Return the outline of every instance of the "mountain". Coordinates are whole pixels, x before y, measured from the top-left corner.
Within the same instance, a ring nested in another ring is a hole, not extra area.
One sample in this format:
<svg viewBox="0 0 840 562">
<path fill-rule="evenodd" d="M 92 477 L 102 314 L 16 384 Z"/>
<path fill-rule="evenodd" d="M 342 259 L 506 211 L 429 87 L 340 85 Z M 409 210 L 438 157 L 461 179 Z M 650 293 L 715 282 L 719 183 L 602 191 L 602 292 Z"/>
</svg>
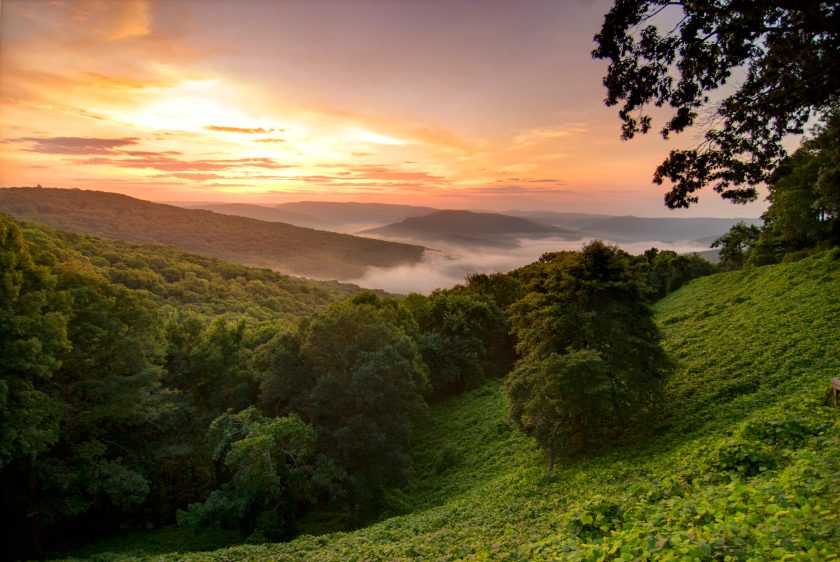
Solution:
<svg viewBox="0 0 840 562">
<path fill-rule="evenodd" d="M 313 216 L 275 207 L 251 204 L 231 203 L 196 203 L 192 204 L 177 204 L 184 208 L 209 210 L 217 213 L 251 218 L 271 222 L 281 222 L 301 227 L 332 231 L 340 230 L 339 224 Z"/>
<path fill-rule="evenodd" d="M 501 214 L 458 210 L 444 210 L 423 216 L 407 218 L 401 222 L 360 232 L 360 234 L 368 234 L 390 238 L 420 241 L 426 243 L 441 243 L 478 247 L 516 247 L 518 239 L 524 238 L 535 239 L 557 237 L 573 240 L 580 238 L 577 234 L 569 230 L 536 222 L 529 219 Z"/>
<path fill-rule="evenodd" d="M 641 240 L 653 240 L 667 242 L 694 241 L 704 243 L 711 243 L 715 239 L 728 231 L 734 225 L 742 221 L 748 224 L 760 224 L 760 219 L 694 218 L 643 218 L 631 216 L 622 216 L 596 220 L 582 224 L 580 230 L 591 236 L 607 238 L 616 242 L 629 242 Z"/>
<path fill-rule="evenodd" d="M 73 189 L 19 188 L 0 189 L 0 211 L 17 217 L 41 222 L 56 228 L 130 242 L 164 244 L 250 266 L 270 268 L 285 273 L 328 279 L 346 280 L 361 277 L 369 265 L 383 268 L 415 263 L 421 259 L 424 251 L 423 247 L 310 229 L 277 222 L 270 222 L 195 209 L 188 209 L 145 201 L 118 194 Z"/>
<path fill-rule="evenodd" d="M 429 207 L 378 203 L 301 201 L 300 201 L 280 204 L 275 207 L 285 211 L 311 216 L 338 226 L 342 232 L 351 232 L 398 222 L 410 217 L 416 217 L 430 214 L 439 210 Z"/>
<path fill-rule="evenodd" d="M 674 217 L 646 218 L 631 216 L 615 216 L 594 214 L 531 211 L 509 211 L 508 214 L 525 217 L 548 224 L 578 230 L 583 237 L 607 239 L 616 243 L 646 241 L 677 242 L 695 242 L 708 244 L 739 222 L 759 225 L 761 220 L 752 218 L 692 218 Z"/>
</svg>

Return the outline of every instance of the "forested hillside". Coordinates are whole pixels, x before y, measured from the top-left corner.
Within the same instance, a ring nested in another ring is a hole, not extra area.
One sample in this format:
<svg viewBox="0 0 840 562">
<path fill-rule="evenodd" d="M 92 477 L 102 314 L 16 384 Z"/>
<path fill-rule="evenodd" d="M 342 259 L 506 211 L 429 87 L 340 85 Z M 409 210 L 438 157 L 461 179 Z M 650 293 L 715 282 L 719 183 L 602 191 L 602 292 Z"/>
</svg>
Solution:
<svg viewBox="0 0 840 562">
<path fill-rule="evenodd" d="M 0 189 L 0 211 L 22 219 L 38 221 L 53 227 L 91 235 L 138 243 L 166 244 L 248 266 L 269 268 L 286 273 L 320 278 L 345 280 L 361 277 L 368 266 L 385 267 L 415 263 L 421 259 L 424 249 L 419 246 L 402 244 L 298 227 L 286 224 L 153 203 L 113 193 L 66 189 L 28 188 Z"/>
<path fill-rule="evenodd" d="M 840 550 L 840 415 L 826 400 L 827 382 L 840 371 L 840 302 L 834 297 L 840 289 L 840 254 L 834 250 L 794 263 L 699 278 L 656 304 L 655 317 L 664 334 L 664 349 L 676 361 L 656 416 L 646 427 L 559 462 L 550 481 L 545 477 L 545 453 L 509 425 L 500 384 L 495 381 L 432 408 L 411 449 L 416 475 L 408 491 L 390 496 L 391 518 L 355 532 L 303 536 L 289 543 L 240 546 L 217 551 L 161 557 L 168 560 L 212 560 L 525 559 L 529 560 L 666 559 L 763 559 L 832 560 Z M 133 542 L 110 543 L 108 559 L 120 560 L 162 551 L 136 538 Z"/>
<path fill-rule="evenodd" d="M 525 218 L 509 216 L 497 213 L 445 210 L 417 217 L 410 217 L 400 222 L 362 231 L 361 233 L 397 239 L 419 241 L 425 243 L 444 243 L 474 247 L 517 247 L 519 237 L 533 239 L 556 237 L 572 240 L 580 239 L 580 235 L 571 230 L 539 223 Z"/>
<path fill-rule="evenodd" d="M 597 241 L 578 250 L 548 253 L 532 264 L 506 274 L 473 275 L 454 288 L 393 298 L 345 285 L 299 280 L 156 246 L 138 246 L 56 231 L 2 218 L 2 291 L 0 450 L 3 541 L 14 558 L 72 550 L 84 558 L 106 550 L 110 559 L 204 550 L 226 544 L 263 543 L 196 555 L 197 559 L 540 558 L 592 559 L 603 555 L 777 558 L 786 553 L 820 559 L 837 548 L 838 416 L 823 400 L 826 383 L 840 368 L 837 292 L 840 288 L 840 257 L 836 249 L 793 263 L 709 276 L 714 267 L 700 259 L 652 249 L 637 257 Z"/>
</svg>

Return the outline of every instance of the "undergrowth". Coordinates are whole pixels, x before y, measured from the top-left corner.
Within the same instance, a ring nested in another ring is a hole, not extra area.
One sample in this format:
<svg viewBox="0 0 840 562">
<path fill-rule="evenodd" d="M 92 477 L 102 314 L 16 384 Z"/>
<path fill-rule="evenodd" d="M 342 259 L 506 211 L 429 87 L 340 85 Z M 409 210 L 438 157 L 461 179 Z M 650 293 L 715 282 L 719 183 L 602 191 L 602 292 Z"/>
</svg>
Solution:
<svg viewBox="0 0 840 562">
<path fill-rule="evenodd" d="M 389 493 L 385 504 L 394 516 L 357 531 L 303 536 L 288 543 L 237 546 L 213 551 L 148 556 L 157 560 L 490 560 L 834 560 L 840 550 L 840 411 L 829 406 L 825 395 L 829 379 L 840 374 L 840 250 L 796 262 L 698 279 L 658 303 L 655 311 L 676 369 L 667 385 L 667 404 L 652 435 L 627 443 L 608 445 L 587 455 L 562 461 L 551 482 L 546 479 L 543 456 L 530 441 L 508 427 L 498 381 L 433 408 L 430 418 L 416 437 L 414 448 L 415 478 L 409 490 Z M 137 538 L 91 557 L 100 560 L 129 560 L 145 554 Z"/>
</svg>

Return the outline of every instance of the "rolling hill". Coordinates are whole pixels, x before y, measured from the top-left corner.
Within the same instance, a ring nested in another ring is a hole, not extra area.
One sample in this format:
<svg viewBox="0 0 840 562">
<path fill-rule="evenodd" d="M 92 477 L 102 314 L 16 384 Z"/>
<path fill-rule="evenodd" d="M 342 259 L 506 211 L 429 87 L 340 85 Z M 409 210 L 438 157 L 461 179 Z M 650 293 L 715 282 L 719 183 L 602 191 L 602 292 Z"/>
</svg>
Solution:
<svg viewBox="0 0 840 562">
<path fill-rule="evenodd" d="M 376 203 L 341 202 L 300 201 L 280 204 L 275 207 L 285 211 L 317 217 L 339 227 L 337 230 L 344 232 L 354 232 L 362 229 L 385 225 L 403 220 L 410 217 L 416 217 L 435 213 L 437 209 L 422 206 Z"/>
<path fill-rule="evenodd" d="M 840 547 L 840 415 L 824 399 L 828 381 L 840 371 L 840 253 L 837 249 L 797 262 L 704 277 L 669 295 L 655 306 L 656 318 L 676 367 L 665 389 L 664 404 L 648 434 L 563 461 L 553 481 L 546 481 L 543 454 L 526 438 L 513 431 L 505 420 L 505 403 L 497 381 L 435 407 L 413 444 L 415 475 L 411 488 L 385 498 L 393 516 L 357 531 L 304 535 L 288 543 L 237 546 L 216 551 L 192 552 L 173 529 L 104 543 L 76 555 L 118 561 L 141 557 L 159 560 L 588 560 L 833 560 Z"/>
<path fill-rule="evenodd" d="M 16 217 L 40 222 L 56 228 L 136 243 L 164 244 L 250 266 L 269 268 L 285 273 L 324 279 L 351 279 L 361 277 L 368 266 L 383 267 L 417 263 L 423 255 L 423 247 L 297 227 L 292 225 L 154 203 L 112 193 L 70 189 L 24 188 L 0 188 L 0 211 Z"/>
<path fill-rule="evenodd" d="M 218 213 L 246 217 L 269 222 L 281 222 L 301 227 L 332 231 L 340 231 L 340 225 L 336 223 L 313 216 L 269 206 L 238 203 L 209 203 L 205 204 L 178 204 L 184 208 L 208 210 Z"/>
<path fill-rule="evenodd" d="M 650 241 L 673 242 L 693 242 L 708 244 L 739 222 L 750 224 L 760 224 L 760 219 L 744 218 L 711 218 L 667 217 L 647 218 L 631 216 L 617 216 L 577 213 L 563 213 L 531 211 L 508 211 L 511 215 L 525 217 L 548 224 L 574 229 L 584 237 L 606 239 L 619 243 L 624 242 Z"/>
<path fill-rule="evenodd" d="M 539 223 L 529 219 L 501 214 L 455 210 L 445 210 L 418 217 L 410 217 L 401 222 L 360 232 L 393 239 L 410 240 L 426 243 L 443 243 L 475 247 L 517 247 L 517 239 L 524 238 L 534 239 L 556 237 L 573 240 L 581 238 L 575 232 L 562 228 Z"/>
</svg>

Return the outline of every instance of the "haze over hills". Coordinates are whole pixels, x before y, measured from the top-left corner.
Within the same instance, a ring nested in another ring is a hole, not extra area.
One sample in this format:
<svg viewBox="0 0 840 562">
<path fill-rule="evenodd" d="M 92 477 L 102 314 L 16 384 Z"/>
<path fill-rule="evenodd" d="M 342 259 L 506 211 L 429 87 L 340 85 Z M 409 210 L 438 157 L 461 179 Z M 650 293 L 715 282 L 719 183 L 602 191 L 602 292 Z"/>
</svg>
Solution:
<svg viewBox="0 0 840 562">
<path fill-rule="evenodd" d="M 576 229 L 583 237 L 607 239 L 615 243 L 646 241 L 679 242 L 696 242 L 706 246 L 739 222 L 757 225 L 761 223 L 760 219 L 750 218 L 733 218 L 645 217 L 535 211 L 510 211 L 506 214 L 523 217 L 548 224 Z"/>
<path fill-rule="evenodd" d="M 275 207 L 282 210 L 315 217 L 340 226 L 342 232 L 351 232 L 389 224 L 401 221 L 407 218 L 428 215 L 439 210 L 431 207 L 380 203 L 338 202 L 308 201 L 301 201 L 280 204 Z"/>
<path fill-rule="evenodd" d="M 563 238 L 569 240 L 579 240 L 581 235 L 570 230 L 540 223 L 524 218 L 495 213 L 478 212 L 459 210 L 445 210 L 418 217 L 410 217 L 400 222 L 359 232 L 362 234 L 368 234 L 397 239 L 410 240 L 426 243 L 440 242 L 467 247 L 519 247 L 518 239 Z"/>
<path fill-rule="evenodd" d="M 386 268 L 417 263 L 423 257 L 424 247 L 309 229 L 285 224 L 149 202 L 118 194 L 73 189 L 23 188 L 0 188 L 0 211 L 20 218 L 37 221 L 61 229 L 131 242 L 165 244 L 250 266 L 271 268 L 280 272 L 326 279 L 345 280 L 362 276 L 369 267 Z"/>
<path fill-rule="evenodd" d="M 175 204 L 178 206 L 191 209 L 202 209 L 224 214 L 251 218 L 264 221 L 275 222 L 280 222 L 302 227 L 336 232 L 342 230 L 340 224 L 318 217 L 270 206 L 240 203 L 203 203 Z"/>
</svg>

